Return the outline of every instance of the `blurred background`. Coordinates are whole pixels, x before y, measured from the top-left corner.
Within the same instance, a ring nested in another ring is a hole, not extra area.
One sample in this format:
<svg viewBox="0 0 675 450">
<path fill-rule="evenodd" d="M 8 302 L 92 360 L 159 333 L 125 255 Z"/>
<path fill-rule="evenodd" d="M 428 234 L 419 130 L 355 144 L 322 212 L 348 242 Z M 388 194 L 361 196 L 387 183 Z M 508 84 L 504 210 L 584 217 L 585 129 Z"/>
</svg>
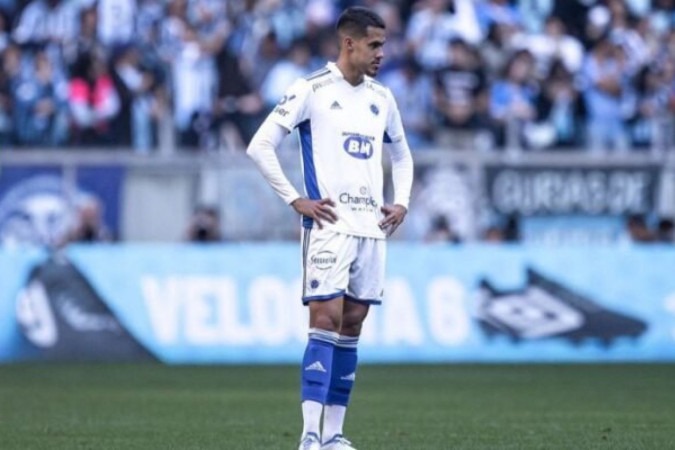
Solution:
<svg viewBox="0 0 675 450">
<path fill-rule="evenodd" d="M 304 319 L 300 307 L 297 320 L 274 308 L 298 294 L 300 220 L 271 190 L 244 154 L 250 137 L 293 80 L 321 67 L 338 55 L 333 26 L 342 8 L 356 4 L 372 7 L 387 21 L 385 64 L 378 77 L 396 96 L 416 165 L 410 213 L 391 243 L 391 311 L 412 311 L 420 316 L 419 327 L 406 330 L 373 329 L 371 358 L 389 360 L 490 359 L 496 355 L 475 336 L 506 335 L 516 339 L 547 339 L 589 326 L 621 330 L 580 334 L 606 343 L 618 336 L 645 336 L 652 354 L 630 346 L 626 353 L 578 352 L 563 346 L 551 358 L 675 358 L 672 346 L 675 283 L 667 270 L 675 264 L 673 221 L 675 214 L 675 10 L 674 0 L 436 0 L 416 1 L 240 0 L 0 0 L 0 315 L 8 321 L 0 335 L 7 343 L 0 358 L 19 359 L 54 342 L 60 325 L 78 332 L 130 333 L 149 353 L 166 361 L 295 361 L 294 347 L 278 353 L 279 346 L 304 340 Z M 278 152 L 283 166 L 296 186 L 302 186 L 296 139 L 292 135 Z M 513 348 L 497 357 L 524 359 L 542 357 L 537 347 Z M 600 301 L 622 319 L 588 319 Z M 67 356 L 86 359 L 86 349 L 71 347 Z M 487 307 L 495 299 L 509 300 L 505 309 Z M 81 306 L 63 299 L 89 297 Z M 254 357 L 242 356 L 251 348 L 261 351 Z M 511 316 L 493 319 L 498 310 Z M 373 350 L 387 344 L 390 352 Z"/>
<path fill-rule="evenodd" d="M 8 217 L 7 193 L 33 173 L 60 175 L 68 191 L 63 229 L 77 227 L 81 192 L 89 198 L 89 216 L 107 229 L 88 238 L 125 241 L 240 240 L 297 239 L 298 230 L 291 211 L 273 197 L 242 156 L 248 140 L 293 80 L 317 69 L 338 55 L 332 26 L 343 7 L 359 3 L 377 10 L 387 22 L 386 62 L 379 77 L 396 95 L 417 164 L 413 208 L 405 228 L 395 238 L 404 240 L 458 242 L 484 240 L 567 242 L 672 241 L 674 207 L 670 155 L 675 139 L 675 17 L 673 0 L 460 0 L 335 2 L 323 0 L 221 1 L 213 0 L 0 0 L 0 162 L 5 170 L 0 181 L 0 238 L 5 244 L 28 241 L 52 245 L 65 239 L 58 230 L 16 231 Z M 280 155 L 294 182 L 300 179 L 295 138 L 288 138 Z M 214 229 L 200 235 L 201 222 Z"/>
</svg>

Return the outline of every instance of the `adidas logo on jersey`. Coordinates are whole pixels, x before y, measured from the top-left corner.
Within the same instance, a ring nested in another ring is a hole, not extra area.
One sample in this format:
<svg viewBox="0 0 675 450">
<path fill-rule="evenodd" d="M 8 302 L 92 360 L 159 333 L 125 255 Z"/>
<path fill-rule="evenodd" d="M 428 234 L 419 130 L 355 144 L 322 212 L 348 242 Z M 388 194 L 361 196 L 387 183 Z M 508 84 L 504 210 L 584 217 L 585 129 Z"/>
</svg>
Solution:
<svg viewBox="0 0 675 450">
<path fill-rule="evenodd" d="M 326 372 L 326 370 L 320 361 L 317 360 L 311 364 L 305 367 L 304 370 L 309 371 L 313 371 Z"/>
<path fill-rule="evenodd" d="M 333 102 L 330 108 L 330 109 L 335 110 L 341 110 L 342 108 L 338 101 L 337 100 Z"/>
<path fill-rule="evenodd" d="M 350 373 L 350 374 L 340 377 L 341 380 L 350 381 L 355 381 L 355 372 Z"/>
</svg>

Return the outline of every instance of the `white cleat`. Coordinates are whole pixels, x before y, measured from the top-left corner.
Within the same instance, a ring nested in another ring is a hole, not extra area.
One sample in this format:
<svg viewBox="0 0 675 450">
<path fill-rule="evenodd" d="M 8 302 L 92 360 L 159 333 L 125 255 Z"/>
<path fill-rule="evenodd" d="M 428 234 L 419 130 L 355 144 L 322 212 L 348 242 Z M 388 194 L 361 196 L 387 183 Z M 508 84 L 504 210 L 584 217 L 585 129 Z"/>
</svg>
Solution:
<svg viewBox="0 0 675 450">
<path fill-rule="evenodd" d="M 301 440 L 299 445 L 298 450 L 321 450 L 322 448 L 320 439 L 318 435 L 310 432 L 305 435 Z"/>
<path fill-rule="evenodd" d="M 327 441 L 321 446 L 321 450 L 356 450 L 352 445 L 352 443 L 343 436 L 341 434 L 337 434 Z"/>
</svg>

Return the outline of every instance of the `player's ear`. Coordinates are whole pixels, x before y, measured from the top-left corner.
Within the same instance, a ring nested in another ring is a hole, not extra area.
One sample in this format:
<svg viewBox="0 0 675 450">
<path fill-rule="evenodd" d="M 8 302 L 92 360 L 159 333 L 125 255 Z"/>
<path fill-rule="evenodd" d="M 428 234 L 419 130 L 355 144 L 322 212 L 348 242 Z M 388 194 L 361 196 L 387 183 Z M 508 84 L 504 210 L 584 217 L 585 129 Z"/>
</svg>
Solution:
<svg viewBox="0 0 675 450">
<path fill-rule="evenodd" d="M 352 38 L 348 36 L 346 36 L 344 40 L 344 44 L 347 50 L 351 51 L 352 49 L 353 51 L 354 43 L 354 42 Z"/>
</svg>

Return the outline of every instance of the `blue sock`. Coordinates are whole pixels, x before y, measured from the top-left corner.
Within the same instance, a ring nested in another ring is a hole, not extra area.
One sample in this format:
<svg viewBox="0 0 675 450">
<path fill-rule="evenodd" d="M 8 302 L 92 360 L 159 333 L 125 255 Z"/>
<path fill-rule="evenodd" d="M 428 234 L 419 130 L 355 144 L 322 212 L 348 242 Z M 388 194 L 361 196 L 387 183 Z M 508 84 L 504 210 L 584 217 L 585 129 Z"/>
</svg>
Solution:
<svg viewBox="0 0 675 450">
<path fill-rule="evenodd" d="M 350 395 L 354 384 L 357 365 L 357 351 L 358 337 L 340 336 L 333 353 L 332 371 L 326 404 L 335 405 L 348 406 Z"/>
<path fill-rule="evenodd" d="M 311 400 L 322 404 L 326 403 L 331 377 L 334 350 L 338 337 L 338 333 L 313 328 L 309 330 L 309 339 L 304 353 L 302 370 L 301 387 L 301 397 L 302 401 Z"/>
</svg>

